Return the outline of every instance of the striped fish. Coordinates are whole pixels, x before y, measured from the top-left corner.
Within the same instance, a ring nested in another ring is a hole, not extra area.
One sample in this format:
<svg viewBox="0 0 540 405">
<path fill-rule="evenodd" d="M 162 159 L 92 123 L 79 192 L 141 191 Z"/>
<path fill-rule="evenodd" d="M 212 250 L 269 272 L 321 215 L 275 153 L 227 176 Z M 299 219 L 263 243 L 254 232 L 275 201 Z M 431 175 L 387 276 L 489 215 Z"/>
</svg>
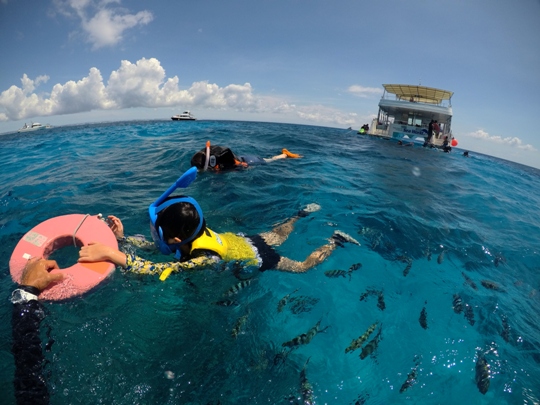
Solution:
<svg viewBox="0 0 540 405">
<path fill-rule="evenodd" d="M 294 338 L 293 339 L 282 344 L 283 347 L 295 347 L 306 344 L 310 343 L 313 338 L 316 334 L 320 332 L 324 332 L 329 326 L 328 326 L 323 329 L 319 329 L 320 327 L 321 320 L 319 320 L 316 325 L 311 328 L 307 333 L 304 333 Z"/>
<path fill-rule="evenodd" d="M 477 286 L 472 279 L 471 279 L 463 272 L 461 273 L 465 280 L 466 284 L 467 284 L 472 288 L 475 290 L 478 290 L 478 288 Z"/>
<path fill-rule="evenodd" d="M 225 300 L 221 300 L 214 303 L 215 305 L 228 307 L 231 306 L 237 306 L 239 305 L 237 301 L 226 299 Z"/>
<path fill-rule="evenodd" d="M 248 280 L 243 280 L 238 283 L 234 285 L 226 291 L 224 295 L 229 296 L 235 295 L 236 294 L 248 286 L 252 283 L 252 279 L 246 279 Z"/>
<path fill-rule="evenodd" d="M 355 339 L 352 340 L 350 346 L 345 349 L 345 353 L 347 353 L 355 350 L 361 347 L 364 342 L 366 341 L 376 328 L 378 323 L 376 322 L 369 327 L 359 338 Z"/>
<path fill-rule="evenodd" d="M 483 355 L 479 355 L 475 367 L 475 378 L 476 384 L 479 390 L 482 394 L 486 394 L 489 388 L 490 384 L 490 370 L 489 365 Z"/>
<path fill-rule="evenodd" d="M 362 263 L 356 263 L 352 265 L 351 265 L 348 271 L 350 272 L 348 273 L 353 273 L 351 272 L 358 270 L 362 268 Z"/>
<path fill-rule="evenodd" d="M 311 384 L 307 378 L 306 371 L 307 364 L 309 363 L 310 358 L 308 358 L 300 374 L 301 391 L 302 399 L 302 405 L 314 405 L 315 403 L 314 401 L 313 388 Z"/>
<path fill-rule="evenodd" d="M 287 304 L 290 296 L 295 293 L 300 289 L 298 287 L 297 289 L 283 297 L 278 303 L 277 311 L 281 313 L 283 309 Z"/>
<path fill-rule="evenodd" d="M 382 328 L 380 328 L 378 333 L 377 334 L 362 350 L 360 357 L 362 360 L 366 358 L 369 354 L 370 355 L 376 350 L 381 339 L 381 336 Z"/>
<path fill-rule="evenodd" d="M 461 298 L 458 294 L 454 294 L 453 297 L 453 308 L 454 312 L 458 314 L 462 312 L 463 310 L 462 302 Z"/>
<path fill-rule="evenodd" d="M 345 278 L 348 273 L 350 278 L 350 274 L 348 271 L 342 270 L 330 270 L 324 272 L 325 276 L 332 278 L 344 277 Z"/>
<path fill-rule="evenodd" d="M 242 328 L 246 322 L 249 314 L 248 313 L 238 318 L 231 332 L 231 336 L 234 338 L 238 338 L 237 337 L 240 333 Z"/>
</svg>

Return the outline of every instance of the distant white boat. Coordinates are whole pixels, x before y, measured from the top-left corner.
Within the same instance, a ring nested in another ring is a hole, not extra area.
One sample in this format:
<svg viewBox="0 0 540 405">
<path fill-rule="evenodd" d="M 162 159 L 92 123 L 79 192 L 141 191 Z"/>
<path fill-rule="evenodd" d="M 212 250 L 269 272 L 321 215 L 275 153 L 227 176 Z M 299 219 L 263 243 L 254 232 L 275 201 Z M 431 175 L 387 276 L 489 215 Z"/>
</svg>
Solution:
<svg viewBox="0 0 540 405">
<path fill-rule="evenodd" d="M 196 118 L 189 112 L 191 111 L 185 111 L 181 114 L 178 114 L 171 117 L 172 120 L 177 121 L 187 120 L 191 121 L 192 120 L 196 120 Z"/>
<path fill-rule="evenodd" d="M 39 130 L 52 128 L 52 126 L 50 125 L 45 125 L 38 123 L 32 123 L 31 125 L 27 125 L 26 122 L 22 128 L 17 131 L 20 132 L 27 132 Z"/>
</svg>

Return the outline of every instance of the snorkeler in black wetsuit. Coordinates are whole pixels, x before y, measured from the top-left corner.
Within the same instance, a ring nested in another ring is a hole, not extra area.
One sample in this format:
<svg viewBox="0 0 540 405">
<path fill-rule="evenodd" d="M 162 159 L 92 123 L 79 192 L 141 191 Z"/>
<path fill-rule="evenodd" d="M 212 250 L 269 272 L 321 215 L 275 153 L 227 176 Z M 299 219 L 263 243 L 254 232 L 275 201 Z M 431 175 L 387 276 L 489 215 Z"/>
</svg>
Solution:
<svg viewBox="0 0 540 405">
<path fill-rule="evenodd" d="M 62 280 L 63 274 L 50 274 L 49 271 L 59 267 L 54 260 L 36 259 L 31 259 L 25 269 L 21 278 L 21 285 L 13 291 L 11 299 L 13 304 L 12 319 L 12 351 L 15 362 L 14 384 L 16 403 L 37 405 L 44 404 L 49 404 L 49 394 L 46 381 L 43 374 L 44 358 L 41 345 L 40 332 L 40 324 L 45 317 L 45 313 L 41 304 L 38 300 L 39 293 L 52 282 Z"/>
<path fill-rule="evenodd" d="M 199 151 L 192 156 L 191 161 L 191 166 L 195 166 L 199 170 L 221 171 L 239 168 L 246 168 L 253 165 L 261 165 L 276 160 L 288 158 L 300 158 L 300 155 L 291 153 L 287 149 L 283 149 L 281 154 L 268 158 L 263 158 L 253 155 L 246 155 L 238 156 L 232 152 L 230 148 L 217 145 L 210 146 L 209 143 L 206 148 Z"/>
</svg>

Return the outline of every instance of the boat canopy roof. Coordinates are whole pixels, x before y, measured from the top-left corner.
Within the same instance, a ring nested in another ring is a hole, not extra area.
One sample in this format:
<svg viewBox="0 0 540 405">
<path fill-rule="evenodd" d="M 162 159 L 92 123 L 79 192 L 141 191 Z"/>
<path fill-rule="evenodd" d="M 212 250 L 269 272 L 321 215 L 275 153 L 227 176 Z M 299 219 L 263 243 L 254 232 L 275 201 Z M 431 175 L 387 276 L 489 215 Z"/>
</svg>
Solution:
<svg viewBox="0 0 540 405">
<path fill-rule="evenodd" d="M 450 100 L 453 94 L 453 92 L 445 90 L 422 86 L 395 84 L 382 84 L 386 91 L 386 92 L 394 94 L 400 99 L 404 99 L 408 100 L 413 99 L 417 102 L 436 104 L 440 104 L 444 100 Z"/>
</svg>

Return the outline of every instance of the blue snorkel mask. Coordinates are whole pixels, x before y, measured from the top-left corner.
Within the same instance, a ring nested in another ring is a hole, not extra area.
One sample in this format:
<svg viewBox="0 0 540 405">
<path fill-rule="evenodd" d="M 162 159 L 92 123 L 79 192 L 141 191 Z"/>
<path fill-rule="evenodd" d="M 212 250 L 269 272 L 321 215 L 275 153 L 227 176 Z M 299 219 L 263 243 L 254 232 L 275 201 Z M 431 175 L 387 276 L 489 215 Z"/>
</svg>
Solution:
<svg viewBox="0 0 540 405">
<path fill-rule="evenodd" d="M 152 237 L 156 246 L 162 253 L 167 255 L 175 253 L 175 258 L 180 259 L 181 255 L 180 247 L 191 242 L 201 230 L 203 223 L 203 213 L 197 201 L 191 197 L 184 196 L 167 199 L 177 188 L 186 188 L 195 180 L 197 173 L 197 167 L 191 167 L 153 203 L 149 207 L 150 225 Z M 156 229 L 156 224 L 158 213 L 162 211 L 171 205 L 179 202 L 187 202 L 193 205 L 197 211 L 199 216 L 199 223 L 193 234 L 188 238 L 177 244 L 167 244 L 163 237 L 163 232 L 161 228 Z"/>
</svg>

